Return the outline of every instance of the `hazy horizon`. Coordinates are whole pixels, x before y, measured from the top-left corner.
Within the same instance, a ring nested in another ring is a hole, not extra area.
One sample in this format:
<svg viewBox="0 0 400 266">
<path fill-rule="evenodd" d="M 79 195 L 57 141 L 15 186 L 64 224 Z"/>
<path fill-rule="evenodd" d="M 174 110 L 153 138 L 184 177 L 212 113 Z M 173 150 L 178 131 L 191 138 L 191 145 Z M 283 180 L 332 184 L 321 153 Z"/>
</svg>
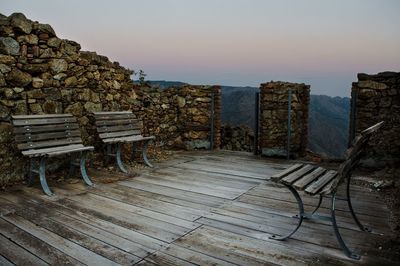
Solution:
<svg viewBox="0 0 400 266">
<path fill-rule="evenodd" d="M 95 51 L 135 71 L 142 69 L 150 80 L 174 80 L 195 84 L 258 87 L 260 83 L 279 80 L 311 84 L 311 93 L 333 96 L 350 96 L 351 83 L 357 80 L 357 72 L 373 74 L 384 71 L 400 71 L 400 0 L 339 0 L 331 1 L 309 0 L 151 0 L 77 1 L 54 1 L 1 0 L 0 12 L 7 16 L 14 12 L 22 12 L 30 19 L 52 25 L 58 37 L 73 40 L 81 44 L 83 50 Z"/>
</svg>

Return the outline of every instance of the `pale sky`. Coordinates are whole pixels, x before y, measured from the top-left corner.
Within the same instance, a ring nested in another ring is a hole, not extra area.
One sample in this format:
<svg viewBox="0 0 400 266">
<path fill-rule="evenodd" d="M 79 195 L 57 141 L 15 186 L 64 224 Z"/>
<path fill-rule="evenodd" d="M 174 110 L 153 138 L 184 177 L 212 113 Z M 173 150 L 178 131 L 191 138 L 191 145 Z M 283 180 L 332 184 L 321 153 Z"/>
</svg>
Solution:
<svg viewBox="0 0 400 266">
<path fill-rule="evenodd" d="M 8 16 L 14 12 L 21 12 L 31 19 L 52 25 L 58 37 L 76 41 L 81 44 L 83 50 L 95 51 L 133 70 L 143 69 L 148 79 L 155 80 L 161 79 L 182 81 L 194 84 L 257 86 L 261 83 L 272 80 L 303 82 L 311 85 L 311 93 L 335 96 L 350 96 L 351 81 L 357 81 L 356 73 L 363 72 L 371 74 L 388 70 L 400 72 L 400 0 L 129 0 L 67 0 L 0 0 L 0 13 Z"/>
</svg>

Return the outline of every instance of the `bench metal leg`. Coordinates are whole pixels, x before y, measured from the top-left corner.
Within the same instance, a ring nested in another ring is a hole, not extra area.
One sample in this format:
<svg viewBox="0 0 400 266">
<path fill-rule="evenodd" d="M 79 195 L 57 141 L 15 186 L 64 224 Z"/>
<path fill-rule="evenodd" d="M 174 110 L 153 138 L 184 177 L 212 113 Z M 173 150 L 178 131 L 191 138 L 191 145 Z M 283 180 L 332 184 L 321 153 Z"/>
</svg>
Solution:
<svg viewBox="0 0 400 266">
<path fill-rule="evenodd" d="M 145 141 L 144 146 L 143 144 L 142 156 L 143 154 L 143 159 L 146 165 L 150 167 L 154 167 L 153 166 L 150 162 L 147 156 L 147 149 L 149 141 Z"/>
<path fill-rule="evenodd" d="M 323 200 L 323 196 L 322 195 L 318 195 L 321 197 L 319 197 L 319 201 L 317 207 L 312 211 L 311 215 L 314 215 L 317 211 L 321 205 L 321 204 Z"/>
<path fill-rule="evenodd" d="M 49 196 L 52 196 L 53 194 L 49 187 L 48 186 L 45 173 L 46 162 L 46 158 L 44 157 L 42 157 L 40 161 L 39 167 L 39 171 L 40 181 L 43 191 Z"/>
<path fill-rule="evenodd" d="M 80 160 L 80 166 L 81 174 L 83 178 L 85 183 L 90 186 L 93 186 L 93 183 L 90 178 L 87 174 L 85 160 L 86 162 L 87 152 L 83 152 L 81 155 Z"/>
<path fill-rule="evenodd" d="M 29 163 L 29 167 L 28 180 L 27 180 L 28 182 L 28 186 L 32 186 L 34 183 L 34 177 L 33 173 L 37 172 L 37 171 L 34 167 L 35 162 L 34 159 L 31 158 Z"/>
<path fill-rule="evenodd" d="M 304 218 L 304 206 L 300 196 L 298 193 L 292 186 L 284 184 L 291 192 L 293 194 L 297 201 L 299 209 L 299 212 L 298 217 L 299 217 L 297 226 L 296 227 L 293 231 L 288 234 L 284 236 L 280 236 L 272 235 L 270 238 L 269 236 L 270 239 L 281 240 L 279 241 L 285 240 L 294 234 L 300 227 Z"/>
<path fill-rule="evenodd" d="M 350 194 L 350 176 L 347 181 L 347 187 L 346 191 L 347 195 L 347 200 L 350 211 L 353 218 L 356 223 L 360 229 L 360 230 L 368 232 L 370 232 L 372 231 L 368 228 L 363 226 L 356 215 L 353 209 Z"/>
<path fill-rule="evenodd" d="M 127 173 L 128 173 L 128 172 L 125 167 L 122 161 L 121 156 L 121 145 L 119 142 L 117 145 L 116 156 L 116 158 L 118 166 L 122 172 Z"/>
<path fill-rule="evenodd" d="M 358 260 L 361 258 L 360 255 L 354 253 L 349 250 L 340 234 L 337 224 L 335 214 L 335 202 L 336 194 L 334 194 L 332 195 L 331 204 L 331 211 L 332 223 L 334 230 L 334 232 L 339 243 L 339 244 L 344 252 L 348 257 L 353 259 Z"/>
</svg>

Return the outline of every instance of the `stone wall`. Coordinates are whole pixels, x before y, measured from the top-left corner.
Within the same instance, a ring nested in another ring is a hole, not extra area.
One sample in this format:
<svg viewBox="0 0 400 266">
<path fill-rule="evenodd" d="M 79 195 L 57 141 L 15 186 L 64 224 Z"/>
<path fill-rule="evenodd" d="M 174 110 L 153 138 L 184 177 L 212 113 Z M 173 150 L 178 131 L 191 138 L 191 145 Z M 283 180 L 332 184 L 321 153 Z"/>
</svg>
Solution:
<svg viewBox="0 0 400 266">
<path fill-rule="evenodd" d="M 222 140 L 221 145 L 221 149 L 252 152 L 254 149 L 254 131 L 250 127 L 242 125 L 242 126 L 223 125 L 221 129 Z"/>
<path fill-rule="evenodd" d="M 288 92 L 290 87 L 292 91 L 291 114 L 291 137 L 290 146 L 291 156 L 301 156 L 304 154 L 307 144 L 308 120 L 308 115 L 310 87 L 309 85 L 285 82 L 270 82 L 261 84 L 260 91 L 260 148 L 263 155 L 270 156 L 286 156 L 287 152 L 287 144 L 288 104 Z"/>
<path fill-rule="evenodd" d="M 135 86 L 136 93 L 140 99 L 140 102 L 132 106 L 132 110 L 142 118 L 145 124 L 146 133 L 157 136 L 160 146 L 165 146 L 171 148 L 193 149 L 198 148 L 210 149 L 210 143 L 211 109 L 212 94 L 215 94 L 215 109 L 214 120 L 215 122 L 214 147 L 219 147 L 220 143 L 220 107 L 220 101 L 221 95 L 219 86 L 201 86 L 187 85 L 177 88 L 173 87 L 161 90 L 160 88 Z"/>
<path fill-rule="evenodd" d="M 386 162 L 398 162 L 400 157 L 400 72 L 383 72 L 375 75 L 358 74 L 358 82 L 352 83 L 352 111 L 350 125 L 350 137 L 374 124 L 383 120 L 385 123 L 375 138 L 371 139 L 367 150 L 366 154 L 369 159 L 363 163 L 373 166 Z"/>
<path fill-rule="evenodd" d="M 145 134 L 155 134 L 161 146 L 188 148 L 208 148 L 210 142 L 209 135 L 211 112 L 211 93 L 216 94 L 216 106 L 220 109 L 220 87 L 189 86 L 179 89 L 172 88 L 164 90 L 134 85 L 131 79 L 132 71 L 121 66 L 116 62 L 111 62 L 107 57 L 91 52 L 80 51 L 80 45 L 74 41 L 59 39 L 50 25 L 31 21 L 22 14 L 16 13 L 7 17 L 0 14 L 0 185 L 23 178 L 26 171 L 26 161 L 16 149 L 10 124 L 11 114 L 71 113 L 77 117 L 85 144 L 100 146 L 96 137 L 95 129 L 90 118 L 93 111 L 108 111 L 131 110 L 143 121 Z M 215 142 L 219 145 L 220 138 L 219 131 L 220 125 L 219 112 L 215 112 L 216 132 Z"/>
</svg>

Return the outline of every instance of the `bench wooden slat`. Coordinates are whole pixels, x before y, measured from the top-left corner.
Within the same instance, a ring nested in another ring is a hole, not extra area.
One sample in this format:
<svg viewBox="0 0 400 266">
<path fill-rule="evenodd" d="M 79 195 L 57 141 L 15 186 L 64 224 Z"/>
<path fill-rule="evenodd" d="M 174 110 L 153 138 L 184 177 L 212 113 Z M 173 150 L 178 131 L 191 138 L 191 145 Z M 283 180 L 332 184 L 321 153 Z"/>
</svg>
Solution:
<svg viewBox="0 0 400 266">
<path fill-rule="evenodd" d="M 136 116 L 131 113 L 126 113 L 128 114 L 122 114 L 110 115 L 112 114 L 106 115 L 95 115 L 95 119 L 99 121 L 104 120 L 116 119 L 120 120 L 125 119 L 136 119 Z"/>
<path fill-rule="evenodd" d="M 140 121 L 137 119 L 123 119 L 121 120 L 106 120 L 96 121 L 95 123 L 97 127 L 104 126 L 112 126 L 125 125 L 137 123 Z"/>
<path fill-rule="evenodd" d="M 35 149 L 22 151 L 22 154 L 26 156 L 34 157 L 35 156 L 41 156 L 47 153 L 63 150 L 66 147 L 71 148 L 69 149 L 81 148 L 85 146 L 82 144 L 74 144 L 72 145 L 68 145 L 53 147 L 49 148 Z"/>
<path fill-rule="evenodd" d="M 140 132 L 140 128 L 138 124 L 127 124 L 129 125 L 114 126 L 100 127 L 102 126 L 98 127 L 97 128 L 98 133 L 114 132 L 118 131 L 135 130 L 139 130 Z"/>
<path fill-rule="evenodd" d="M 33 134 L 27 135 L 29 134 L 24 134 L 16 135 L 15 139 L 18 143 L 31 141 L 33 142 L 46 140 L 55 139 L 66 139 L 80 136 L 80 131 L 75 129 L 75 130 L 68 131 L 68 133 L 64 131 L 59 132 L 45 133 Z"/>
<path fill-rule="evenodd" d="M 48 155 L 50 157 L 58 156 L 64 154 L 77 152 L 86 151 L 90 151 L 94 150 L 94 147 L 92 146 L 83 146 L 85 147 L 76 148 L 68 147 L 64 147 L 64 150 L 55 151 L 51 152 L 47 152 L 46 155 Z"/>
<path fill-rule="evenodd" d="M 149 140 L 155 139 L 155 136 L 152 136 L 144 137 L 140 135 L 136 136 L 124 137 L 118 138 L 114 138 L 104 139 L 103 141 L 106 143 L 126 142 L 136 142 L 140 141 Z"/>
<path fill-rule="evenodd" d="M 41 115 L 12 115 L 12 119 L 14 120 L 23 119 L 29 119 L 46 118 L 57 118 L 72 117 L 72 115 L 70 114 L 43 114 Z"/>
<path fill-rule="evenodd" d="M 310 173 L 306 175 L 305 175 L 294 183 L 293 186 L 298 189 L 301 190 L 303 190 L 306 186 L 319 177 L 327 171 L 324 168 L 320 167 L 318 167 Z"/>
<path fill-rule="evenodd" d="M 140 130 L 131 130 L 127 131 L 121 131 L 106 133 L 99 134 L 99 137 L 102 139 L 113 138 L 120 137 L 131 136 L 135 136 L 140 135 Z"/>
<path fill-rule="evenodd" d="M 322 176 L 316 181 L 306 188 L 305 191 L 306 192 L 312 195 L 314 195 L 318 193 L 324 186 L 334 179 L 337 174 L 337 171 L 331 170 L 330 170 Z"/>
<path fill-rule="evenodd" d="M 287 176 L 283 178 L 282 178 L 281 182 L 287 184 L 291 184 L 304 175 L 308 173 L 314 169 L 315 167 L 311 165 L 306 165 L 292 173 Z"/>
<path fill-rule="evenodd" d="M 25 119 L 19 119 L 13 120 L 13 125 L 16 126 L 38 125 L 60 124 L 69 123 L 76 123 L 76 121 L 77 121 L 75 117 L 65 117 L 61 118 L 49 118 Z"/>
<path fill-rule="evenodd" d="M 288 168 L 283 171 L 272 176 L 271 177 L 270 179 L 273 181 L 278 181 L 283 177 L 297 170 L 303 166 L 303 164 L 296 164 Z"/>
<path fill-rule="evenodd" d="M 132 112 L 130 111 L 105 111 L 101 112 L 93 112 L 94 115 L 101 115 L 116 114 L 132 114 Z"/>
<path fill-rule="evenodd" d="M 14 127 L 14 133 L 17 134 L 21 134 L 30 132 L 31 133 L 52 132 L 69 130 L 78 129 L 79 127 L 77 123 L 71 123 L 67 124 L 62 124 L 50 125 L 30 126 L 24 126 Z"/>
<path fill-rule="evenodd" d="M 42 148 L 50 147 L 67 145 L 74 144 L 78 144 L 82 143 L 82 141 L 80 137 L 74 137 L 76 138 L 65 139 L 46 141 L 41 141 L 30 143 L 23 143 L 17 144 L 17 147 L 21 150 L 35 149 Z"/>
</svg>

